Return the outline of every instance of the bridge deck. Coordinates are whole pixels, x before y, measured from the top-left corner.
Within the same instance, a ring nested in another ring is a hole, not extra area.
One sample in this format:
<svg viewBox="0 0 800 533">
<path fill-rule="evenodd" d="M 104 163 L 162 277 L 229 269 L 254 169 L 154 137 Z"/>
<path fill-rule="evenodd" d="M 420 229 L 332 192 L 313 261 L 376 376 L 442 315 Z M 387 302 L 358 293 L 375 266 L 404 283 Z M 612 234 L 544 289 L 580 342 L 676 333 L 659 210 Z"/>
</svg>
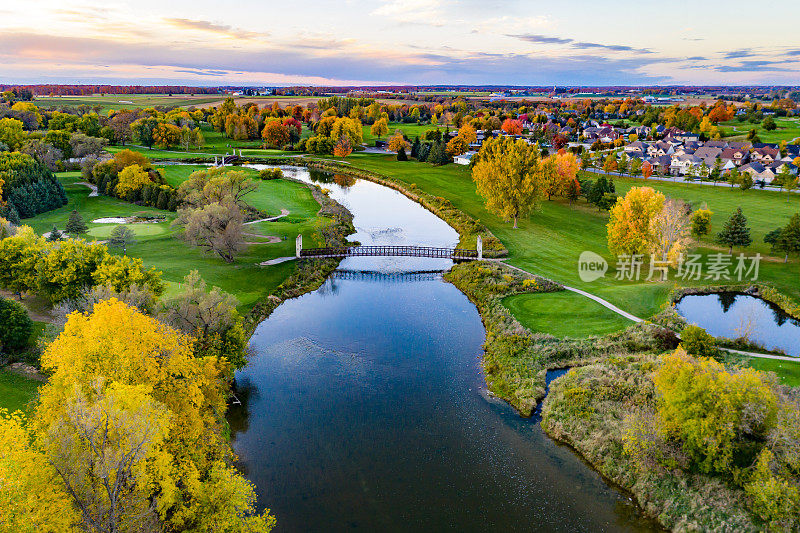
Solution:
<svg viewBox="0 0 800 533">
<path fill-rule="evenodd" d="M 300 257 L 318 258 L 331 257 L 383 256 L 394 257 L 418 257 L 452 259 L 478 259 L 478 251 L 465 249 L 437 247 L 405 246 L 354 246 L 350 247 L 334 247 L 302 249 L 300 253 Z"/>
</svg>

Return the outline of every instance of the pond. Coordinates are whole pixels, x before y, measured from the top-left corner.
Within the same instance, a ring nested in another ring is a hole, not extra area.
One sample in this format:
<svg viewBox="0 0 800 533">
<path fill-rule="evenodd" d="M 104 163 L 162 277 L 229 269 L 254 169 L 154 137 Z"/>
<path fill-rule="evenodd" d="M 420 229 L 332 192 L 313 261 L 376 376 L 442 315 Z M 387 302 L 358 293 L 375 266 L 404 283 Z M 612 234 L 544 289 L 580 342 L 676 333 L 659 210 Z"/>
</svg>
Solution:
<svg viewBox="0 0 800 533">
<path fill-rule="evenodd" d="M 791 317 L 778 307 L 762 299 L 744 294 L 725 292 L 724 293 L 684 296 L 676 305 L 677 311 L 691 324 L 695 324 L 703 328 L 713 336 L 734 339 L 743 337 L 767 349 L 778 350 L 792 356 L 800 356 L 800 321 Z"/>
<path fill-rule="evenodd" d="M 242 403 L 229 411 L 233 445 L 245 474 L 255 483 L 260 505 L 270 508 L 278 520 L 277 532 L 344 531 L 652 531 L 655 526 L 643 518 L 627 496 L 609 485 L 570 450 L 553 442 L 542 431 L 537 420 L 520 418 L 507 404 L 488 395 L 479 362 L 485 335 L 478 312 L 465 296 L 435 271 L 450 267 L 448 259 L 348 257 L 319 290 L 283 303 L 257 329 L 250 342 L 254 353 L 249 366 L 237 374 L 237 395 Z M 458 234 L 443 221 L 397 192 L 370 182 L 312 174 L 302 169 L 285 169 L 287 174 L 304 181 L 323 180 L 332 197 L 350 209 L 358 232 L 352 238 L 366 244 L 455 246 Z"/>
</svg>

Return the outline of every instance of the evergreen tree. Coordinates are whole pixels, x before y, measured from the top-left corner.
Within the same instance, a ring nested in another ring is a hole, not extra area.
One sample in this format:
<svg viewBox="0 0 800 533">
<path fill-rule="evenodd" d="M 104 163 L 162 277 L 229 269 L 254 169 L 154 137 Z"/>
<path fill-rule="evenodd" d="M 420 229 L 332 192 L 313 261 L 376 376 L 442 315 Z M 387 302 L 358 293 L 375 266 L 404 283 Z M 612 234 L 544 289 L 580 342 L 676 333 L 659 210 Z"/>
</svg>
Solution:
<svg viewBox="0 0 800 533">
<path fill-rule="evenodd" d="M 62 234 L 55 224 L 47 238 L 47 241 L 51 242 L 55 242 L 61 240 L 62 238 Z"/>
<path fill-rule="evenodd" d="M 418 161 L 422 162 L 426 162 L 430 151 L 431 145 L 430 143 L 422 143 L 419 150 Z"/>
<path fill-rule="evenodd" d="M 88 227 L 83 219 L 77 210 L 73 210 L 70 214 L 65 228 L 66 233 L 75 236 L 79 236 L 84 234 L 88 232 Z"/>
<path fill-rule="evenodd" d="M 398 150 L 397 155 L 397 161 L 406 161 L 408 160 L 408 156 L 406 154 L 405 149 L 406 148 L 402 147 Z"/>
<path fill-rule="evenodd" d="M 788 261 L 788 255 L 791 254 L 800 253 L 800 214 L 795 213 L 791 218 L 788 224 L 781 230 L 776 243 L 773 246 L 783 252 L 785 255 L 784 263 Z"/>
<path fill-rule="evenodd" d="M 412 158 L 418 159 L 419 157 L 420 147 L 420 143 L 419 136 L 417 136 L 414 141 L 412 145 L 410 154 Z"/>
<path fill-rule="evenodd" d="M 109 238 L 109 245 L 120 248 L 125 254 L 128 245 L 135 243 L 135 234 L 131 229 L 124 225 L 117 225 L 112 231 Z"/>
<path fill-rule="evenodd" d="M 742 211 L 740 206 L 725 223 L 722 229 L 717 236 L 717 242 L 721 244 L 725 244 L 729 246 L 729 254 L 734 246 L 738 246 L 745 247 L 750 245 L 752 241 L 750 234 L 750 229 L 747 225 L 747 220 Z"/>
<path fill-rule="evenodd" d="M 439 165 L 441 160 L 443 148 L 441 142 L 435 142 L 432 146 L 428 154 L 427 161 L 434 165 Z"/>
</svg>

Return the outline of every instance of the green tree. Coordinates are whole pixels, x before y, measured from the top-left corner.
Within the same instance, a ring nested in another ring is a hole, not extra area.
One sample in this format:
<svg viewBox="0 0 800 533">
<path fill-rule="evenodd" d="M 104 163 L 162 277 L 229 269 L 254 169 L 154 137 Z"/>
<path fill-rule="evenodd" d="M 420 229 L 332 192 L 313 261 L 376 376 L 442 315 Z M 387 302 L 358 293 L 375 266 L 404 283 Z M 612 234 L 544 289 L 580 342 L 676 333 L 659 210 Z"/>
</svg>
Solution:
<svg viewBox="0 0 800 533">
<path fill-rule="evenodd" d="M 88 227 L 83 219 L 77 210 L 73 210 L 70 214 L 67 222 L 65 228 L 66 233 L 75 236 L 79 236 L 88 233 Z"/>
<path fill-rule="evenodd" d="M 237 310 L 238 302 L 233 296 L 216 287 L 209 289 L 197 270 L 193 270 L 185 277 L 177 295 L 164 301 L 158 314 L 161 321 L 195 338 L 194 351 L 197 356 L 214 356 L 228 361 L 236 368 L 243 368 L 246 364 L 247 339 L 244 332 L 243 319 Z"/>
<path fill-rule="evenodd" d="M 62 233 L 61 232 L 57 227 L 56 225 L 53 225 L 53 227 L 46 239 L 49 242 L 55 242 L 60 241 L 63 237 Z"/>
<path fill-rule="evenodd" d="M 754 183 L 753 177 L 749 172 L 745 172 L 740 175 L 738 182 L 740 189 L 744 191 L 748 190 L 753 187 Z"/>
<path fill-rule="evenodd" d="M 26 310 L 20 303 L 4 298 L 0 297 L 0 345 L 4 350 L 17 351 L 25 348 L 28 344 L 33 331 L 33 322 L 30 318 Z"/>
<path fill-rule="evenodd" d="M 119 225 L 114 228 L 110 234 L 108 244 L 112 246 L 123 249 L 122 250 L 124 254 L 128 246 L 136 242 L 135 233 L 128 227 L 124 225 Z"/>
<path fill-rule="evenodd" d="M 762 122 L 762 128 L 768 131 L 772 131 L 776 129 L 777 125 L 774 120 L 771 116 L 767 116 Z"/>
<path fill-rule="evenodd" d="M 734 246 L 745 247 L 749 246 L 752 241 L 750 234 L 750 229 L 747 224 L 747 219 L 743 214 L 740 206 L 737 209 L 724 224 L 722 229 L 717 235 L 717 243 L 729 245 L 729 253 L 731 253 Z"/>
<path fill-rule="evenodd" d="M 789 254 L 795 254 L 800 253 L 800 214 L 796 213 L 791 218 L 788 224 L 781 230 L 773 244 L 773 248 L 779 250 L 785 254 L 784 262 L 787 262 Z M 766 243 L 767 237 L 764 238 Z"/>
</svg>

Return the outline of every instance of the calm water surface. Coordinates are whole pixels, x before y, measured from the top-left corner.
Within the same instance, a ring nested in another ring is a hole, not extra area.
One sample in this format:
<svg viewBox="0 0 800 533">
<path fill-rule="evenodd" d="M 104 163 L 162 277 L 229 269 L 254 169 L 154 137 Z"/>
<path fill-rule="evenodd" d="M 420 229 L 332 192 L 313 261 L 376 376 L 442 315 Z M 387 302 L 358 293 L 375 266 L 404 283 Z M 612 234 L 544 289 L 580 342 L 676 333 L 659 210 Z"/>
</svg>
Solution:
<svg viewBox="0 0 800 533">
<path fill-rule="evenodd" d="M 696 324 L 705 329 L 714 336 L 734 339 L 743 336 L 767 349 L 778 349 L 789 355 L 800 356 L 800 322 L 788 315 L 775 305 L 753 296 L 733 293 L 721 293 L 705 295 L 689 295 L 682 298 L 676 306 L 679 313 L 690 323 Z"/>
<path fill-rule="evenodd" d="M 277 518 L 279 532 L 339 531 L 651 531 L 654 525 L 641 519 L 627 497 L 607 484 L 567 448 L 554 444 L 541 430 L 536 419 L 521 419 L 505 403 L 488 397 L 479 364 L 484 333 L 479 314 L 464 295 L 437 274 L 414 272 L 447 268 L 449 261 L 414 258 L 348 258 L 319 290 L 282 304 L 256 331 L 250 342 L 255 354 L 249 366 L 237 375 L 237 393 L 244 404 L 230 412 L 234 448 L 248 477 L 256 484 L 260 504 L 270 508 Z M 324 178 L 332 196 L 353 211 L 358 232 L 353 238 L 365 244 L 455 245 L 458 235 L 444 222 L 396 192 L 371 182 Z M 296 178 L 311 180 L 306 170 L 290 170 Z"/>
</svg>

